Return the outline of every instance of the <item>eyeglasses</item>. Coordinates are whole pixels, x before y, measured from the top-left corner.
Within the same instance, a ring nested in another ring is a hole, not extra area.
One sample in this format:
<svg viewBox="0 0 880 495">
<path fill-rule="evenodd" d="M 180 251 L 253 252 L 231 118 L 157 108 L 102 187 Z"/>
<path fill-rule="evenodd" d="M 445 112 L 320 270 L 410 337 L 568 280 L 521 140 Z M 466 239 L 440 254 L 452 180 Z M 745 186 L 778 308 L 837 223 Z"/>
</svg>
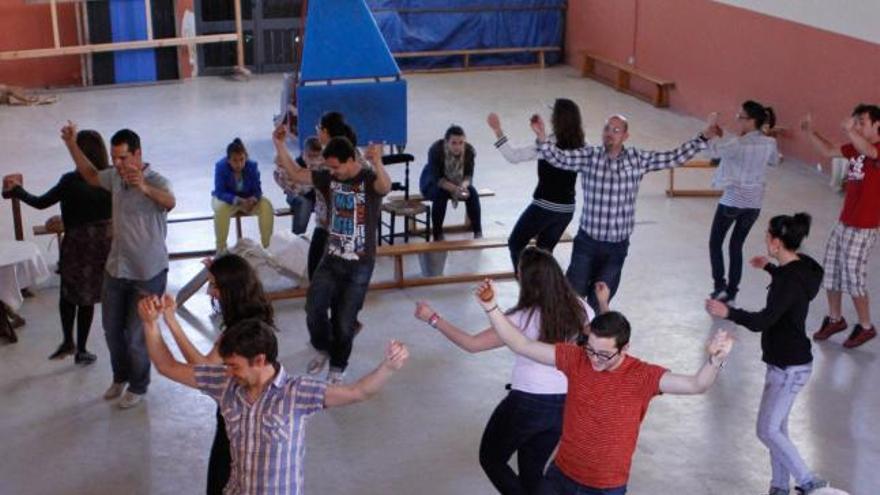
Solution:
<svg viewBox="0 0 880 495">
<path fill-rule="evenodd" d="M 605 362 L 609 361 L 613 359 L 621 353 L 621 350 L 619 349 L 614 353 L 609 355 L 609 354 L 594 350 L 589 344 L 584 344 L 584 349 L 588 356 L 592 357 L 598 361 Z"/>
<path fill-rule="evenodd" d="M 751 117 L 750 117 L 746 114 L 740 112 L 736 114 L 736 118 L 739 120 L 751 120 Z"/>
<path fill-rule="evenodd" d="M 605 132 L 609 132 L 613 134 L 620 134 L 626 131 L 621 127 L 617 127 L 605 126 L 604 129 Z"/>
</svg>

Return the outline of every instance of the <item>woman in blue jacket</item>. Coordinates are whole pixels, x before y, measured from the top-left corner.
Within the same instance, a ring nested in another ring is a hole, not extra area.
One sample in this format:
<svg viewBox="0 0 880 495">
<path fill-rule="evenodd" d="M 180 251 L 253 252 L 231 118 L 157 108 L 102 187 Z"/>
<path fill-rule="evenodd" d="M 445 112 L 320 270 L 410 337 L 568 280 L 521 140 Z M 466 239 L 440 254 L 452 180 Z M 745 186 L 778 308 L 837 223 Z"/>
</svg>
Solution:
<svg viewBox="0 0 880 495">
<path fill-rule="evenodd" d="M 212 202 L 216 240 L 216 248 L 218 252 L 226 250 L 230 220 L 235 214 L 256 215 L 258 218 L 262 247 L 268 247 L 273 231 L 274 211 L 271 202 L 262 195 L 260 177 L 257 162 L 248 159 L 247 151 L 241 140 L 237 138 L 228 145 L 226 157 L 215 163 L 214 186 Z"/>
</svg>

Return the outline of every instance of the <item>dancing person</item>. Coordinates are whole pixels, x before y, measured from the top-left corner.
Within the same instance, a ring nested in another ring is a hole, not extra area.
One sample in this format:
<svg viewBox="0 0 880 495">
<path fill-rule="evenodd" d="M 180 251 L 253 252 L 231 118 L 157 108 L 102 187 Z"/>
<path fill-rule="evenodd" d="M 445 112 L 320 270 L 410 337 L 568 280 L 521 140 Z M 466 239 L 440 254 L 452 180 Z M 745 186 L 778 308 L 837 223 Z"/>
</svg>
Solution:
<svg viewBox="0 0 880 495">
<path fill-rule="evenodd" d="M 609 286 L 612 299 L 617 290 L 635 223 L 635 206 L 642 177 L 647 173 L 682 165 L 706 147 L 708 140 L 720 133 L 717 124 L 717 115 L 712 113 L 703 131 L 674 150 L 662 152 L 644 150 L 623 146 L 628 137 L 629 123 L 625 117 L 616 114 L 608 118 L 603 129 L 603 144 L 599 146 L 586 146 L 574 149 L 561 149 L 558 145 L 548 141 L 543 121 L 539 116 L 533 116 L 531 125 L 539 142 L 539 155 L 552 166 L 582 174 L 583 206 L 579 229 L 574 241 L 571 260 L 566 274 L 574 289 L 589 300 L 591 306 L 596 309 L 595 297 L 589 289 L 598 281 L 603 281 Z"/>
<path fill-rule="evenodd" d="M 150 380 L 150 362 L 145 345 L 143 327 L 137 315 L 137 300 L 144 295 L 164 293 L 167 279 L 168 254 L 165 242 L 167 230 L 167 213 L 175 207 L 176 200 L 168 180 L 143 161 L 140 138 L 133 130 L 123 129 L 114 134 L 111 140 L 112 169 L 98 170 L 76 143 L 76 126 L 69 122 L 61 131 L 63 140 L 76 165 L 78 173 L 90 184 L 110 191 L 112 199 L 112 242 L 105 269 L 102 293 L 102 319 L 113 371 L 113 381 L 103 395 L 105 401 L 121 398 L 117 404 L 122 409 L 132 408 L 140 403 L 147 392 Z"/>
<path fill-rule="evenodd" d="M 652 399 L 660 394 L 681 395 L 705 393 L 713 384 L 733 344 L 733 340 L 724 330 L 716 333 L 707 346 L 708 360 L 695 375 L 673 374 L 663 367 L 647 363 L 629 355 L 630 324 L 620 312 L 611 311 L 598 315 L 590 322 L 588 335 L 582 345 L 571 343 L 550 344 L 530 339 L 521 332 L 499 308 L 495 296 L 496 292 L 493 281 L 487 280 L 476 289 L 476 298 L 501 340 L 516 353 L 539 363 L 555 367 L 567 377 L 567 385 L 562 432 L 557 454 L 539 490 L 540 495 L 591 493 L 606 495 L 621 495 L 625 493 L 641 423 Z"/>
<path fill-rule="evenodd" d="M 508 394 L 494 410 L 484 430 L 479 449 L 480 464 L 495 488 L 501 493 L 507 495 L 536 493 L 546 464 L 558 441 L 562 430 L 563 408 L 567 386 L 565 376 L 555 368 L 516 355 Z M 574 341 L 582 335 L 592 317 L 592 311 L 571 287 L 551 253 L 535 247 L 526 247 L 519 259 L 518 279 L 520 290 L 518 303 L 505 314 L 527 338 L 550 344 Z M 505 345 L 491 326 L 475 335 L 469 334 L 442 317 L 426 302 L 417 302 L 415 317 L 430 325 L 463 350 L 474 353 L 495 349 Z M 607 301 L 607 287 L 602 284 L 597 288 L 600 301 Z M 517 454 L 517 473 L 513 471 L 508 463 L 513 453 Z"/>
<path fill-rule="evenodd" d="M 56 360 L 73 354 L 75 364 L 88 365 L 96 361 L 96 356 L 87 350 L 87 342 L 94 316 L 94 305 L 100 301 L 105 266 L 112 242 L 111 212 L 112 208 L 110 193 L 102 188 L 87 183 L 78 172 L 74 171 L 63 174 L 58 183 L 41 196 L 33 196 L 24 189 L 16 177 L 12 179 L 4 196 L 17 198 L 34 208 L 45 209 L 60 202 L 61 217 L 64 233 L 59 248 L 58 272 L 60 277 L 59 311 L 62 329 L 63 341 L 48 358 Z M 100 171 L 109 169 L 109 162 L 107 148 L 100 134 L 93 130 L 83 130 L 76 133 L 75 142 L 89 161 Z M 76 339 L 74 342 L 74 324 L 76 324 Z"/>
<path fill-rule="evenodd" d="M 494 113 L 490 113 L 486 121 L 497 138 L 495 146 L 509 163 L 517 163 L 537 160 L 538 183 L 532 195 L 533 200 L 520 216 L 509 236 L 508 245 L 513 266 L 517 269 L 519 255 L 533 238 L 537 246 L 552 252 L 573 217 L 575 208 L 575 184 L 578 173 L 559 169 L 548 164 L 546 160 L 539 158 L 537 145 L 514 148 L 503 131 L 499 117 Z M 583 147 L 585 143 L 580 111 L 576 103 L 568 99 L 558 98 L 554 103 L 551 124 L 554 133 L 548 138 L 562 149 L 574 149 Z"/>
<path fill-rule="evenodd" d="M 768 255 L 779 264 L 770 263 L 766 257 L 758 256 L 751 260 L 752 266 L 767 271 L 771 277 L 765 308 L 757 313 L 730 307 L 722 301 L 710 299 L 706 301 L 706 309 L 713 316 L 729 320 L 761 334 L 762 360 L 766 363 L 765 385 L 758 414 L 757 429 L 758 439 L 770 450 L 771 476 L 769 495 L 788 495 L 790 491 L 790 479 L 794 477 L 798 494 L 812 493 L 816 489 L 827 486 L 827 482 L 816 476 L 808 467 L 788 435 L 788 420 L 796 398 L 807 382 L 812 370 L 811 342 L 806 334 L 805 324 L 810 302 L 818 294 L 823 278 L 823 269 L 815 260 L 797 250 L 809 232 L 811 219 L 807 213 L 799 213 L 792 216 L 784 215 L 775 216 L 770 220 L 765 240 Z"/>
<path fill-rule="evenodd" d="M 310 377 L 289 375 L 277 359 L 278 345 L 274 328 L 259 319 L 245 319 L 226 329 L 221 336 L 217 348 L 222 364 L 190 364 L 177 361 L 164 342 L 158 324 L 159 315 L 164 309 L 162 300 L 156 296 L 142 298 L 137 307 L 144 326 L 149 354 L 159 372 L 173 381 L 201 391 L 216 401 L 230 433 L 232 469 L 224 494 L 271 493 L 294 495 L 303 493 L 303 473 L 305 420 L 325 408 L 343 406 L 367 400 L 379 392 L 391 376 L 403 366 L 408 357 L 408 349 L 402 344 L 392 339 L 385 352 L 385 358 L 376 369 L 351 385 L 328 384 Z"/>
<path fill-rule="evenodd" d="M 262 194 L 260 174 L 257 162 L 249 159 L 247 151 L 241 139 L 235 138 L 227 147 L 226 156 L 216 162 L 214 174 L 214 189 L 212 193 L 212 207 L 214 211 L 214 225 L 216 240 L 216 250 L 221 253 L 226 251 L 231 217 L 238 214 L 257 215 L 262 247 L 268 247 L 272 236 L 274 223 L 274 210 L 270 201 Z"/>
<path fill-rule="evenodd" d="M 776 165 L 780 159 L 775 139 L 766 135 L 765 130 L 775 127 L 775 114 L 772 109 L 749 99 L 743 103 L 737 116 L 738 136 L 729 140 L 713 139 L 709 141 L 707 153 L 712 159 L 721 160 L 713 180 L 713 187 L 723 190 L 713 219 L 709 241 L 710 261 L 714 285 L 710 298 L 730 303 L 736 299 L 742 274 L 743 246 L 749 232 L 759 216 L 764 195 L 766 170 L 768 165 Z M 733 227 L 729 242 L 729 272 L 725 280 L 724 259 L 722 251 L 724 240 L 730 227 Z"/>
<path fill-rule="evenodd" d="M 843 345 L 847 348 L 855 348 L 874 338 L 877 334 L 870 317 L 870 304 L 867 283 L 867 267 L 870 254 L 875 243 L 880 225 L 880 105 L 859 104 L 853 111 L 851 117 L 844 120 L 842 128 L 850 141 L 838 149 L 827 139 L 814 130 L 811 117 L 807 116 L 801 121 L 801 129 L 806 133 L 814 147 L 826 157 L 841 155 L 849 160 L 846 180 L 844 204 L 838 222 L 833 229 L 827 242 L 824 260 L 825 277 L 823 283 L 827 295 L 828 311 L 819 330 L 812 335 L 814 340 L 823 341 L 835 334 L 846 330 L 848 325 L 842 313 L 842 297 L 843 291 L 850 295 L 857 314 L 858 321 Z"/>
</svg>

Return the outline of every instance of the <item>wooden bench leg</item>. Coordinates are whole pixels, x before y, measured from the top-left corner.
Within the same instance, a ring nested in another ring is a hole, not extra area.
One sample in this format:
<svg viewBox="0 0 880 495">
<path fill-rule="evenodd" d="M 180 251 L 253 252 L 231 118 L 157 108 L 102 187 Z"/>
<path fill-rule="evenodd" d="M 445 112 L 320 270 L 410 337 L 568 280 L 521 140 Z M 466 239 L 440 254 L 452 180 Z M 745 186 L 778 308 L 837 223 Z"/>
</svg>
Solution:
<svg viewBox="0 0 880 495">
<path fill-rule="evenodd" d="M 669 106 L 669 91 L 667 86 L 661 85 L 657 85 L 657 91 L 655 101 L 655 106 L 660 108 L 664 108 Z"/>
<path fill-rule="evenodd" d="M 538 54 L 538 63 L 540 68 L 543 69 L 546 67 L 545 60 L 545 55 L 544 51 L 539 51 Z"/>
<path fill-rule="evenodd" d="M 670 168 L 669 171 L 668 187 L 666 191 L 666 195 L 670 197 L 674 197 L 674 168 Z"/>
<path fill-rule="evenodd" d="M 465 70 L 469 69 L 470 65 L 470 55 L 466 53 L 465 55 L 464 53 L 464 68 Z"/>
<path fill-rule="evenodd" d="M 239 215 L 235 217 L 236 225 L 236 229 L 237 239 L 240 240 L 242 239 L 242 223 L 241 218 L 243 218 Z"/>
<path fill-rule="evenodd" d="M 398 288 L 404 288 L 404 274 L 403 259 L 403 255 L 394 255 L 394 279 L 395 283 Z"/>
<path fill-rule="evenodd" d="M 581 73 L 582 77 L 587 77 L 593 73 L 594 69 L 594 63 L 591 57 L 585 55 L 582 71 Z"/>
<path fill-rule="evenodd" d="M 12 211 L 14 231 L 14 236 L 17 241 L 24 241 L 23 228 L 23 224 L 22 220 L 20 200 L 18 198 L 14 198 L 11 200 L 12 206 Z"/>
<path fill-rule="evenodd" d="M 622 69 L 618 71 L 617 86 L 618 91 L 625 91 L 629 90 L 630 86 L 630 73 Z"/>
</svg>

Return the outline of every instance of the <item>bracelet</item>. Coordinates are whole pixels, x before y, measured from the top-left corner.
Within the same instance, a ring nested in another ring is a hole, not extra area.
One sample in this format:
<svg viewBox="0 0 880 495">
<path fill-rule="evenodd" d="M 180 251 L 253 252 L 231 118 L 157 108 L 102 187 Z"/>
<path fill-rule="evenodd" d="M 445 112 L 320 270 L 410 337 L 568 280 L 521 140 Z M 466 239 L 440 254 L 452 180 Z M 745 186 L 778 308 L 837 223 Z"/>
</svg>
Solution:
<svg viewBox="0 0 880 495">
<path fill-rule="evenodd" d="M 437 328 L 437 325 L 440 318 L 440 316 L 435 312 L 429 318 L 427 322 L 431 327 L 436 328 Z"/>
<path fill-rule="evenodd" d="M 487 314 L 490 313 L 495 310 L 498 309 L 498 305 L 496 304 L 491 308 L 485 311 Z"/>
</svg>

